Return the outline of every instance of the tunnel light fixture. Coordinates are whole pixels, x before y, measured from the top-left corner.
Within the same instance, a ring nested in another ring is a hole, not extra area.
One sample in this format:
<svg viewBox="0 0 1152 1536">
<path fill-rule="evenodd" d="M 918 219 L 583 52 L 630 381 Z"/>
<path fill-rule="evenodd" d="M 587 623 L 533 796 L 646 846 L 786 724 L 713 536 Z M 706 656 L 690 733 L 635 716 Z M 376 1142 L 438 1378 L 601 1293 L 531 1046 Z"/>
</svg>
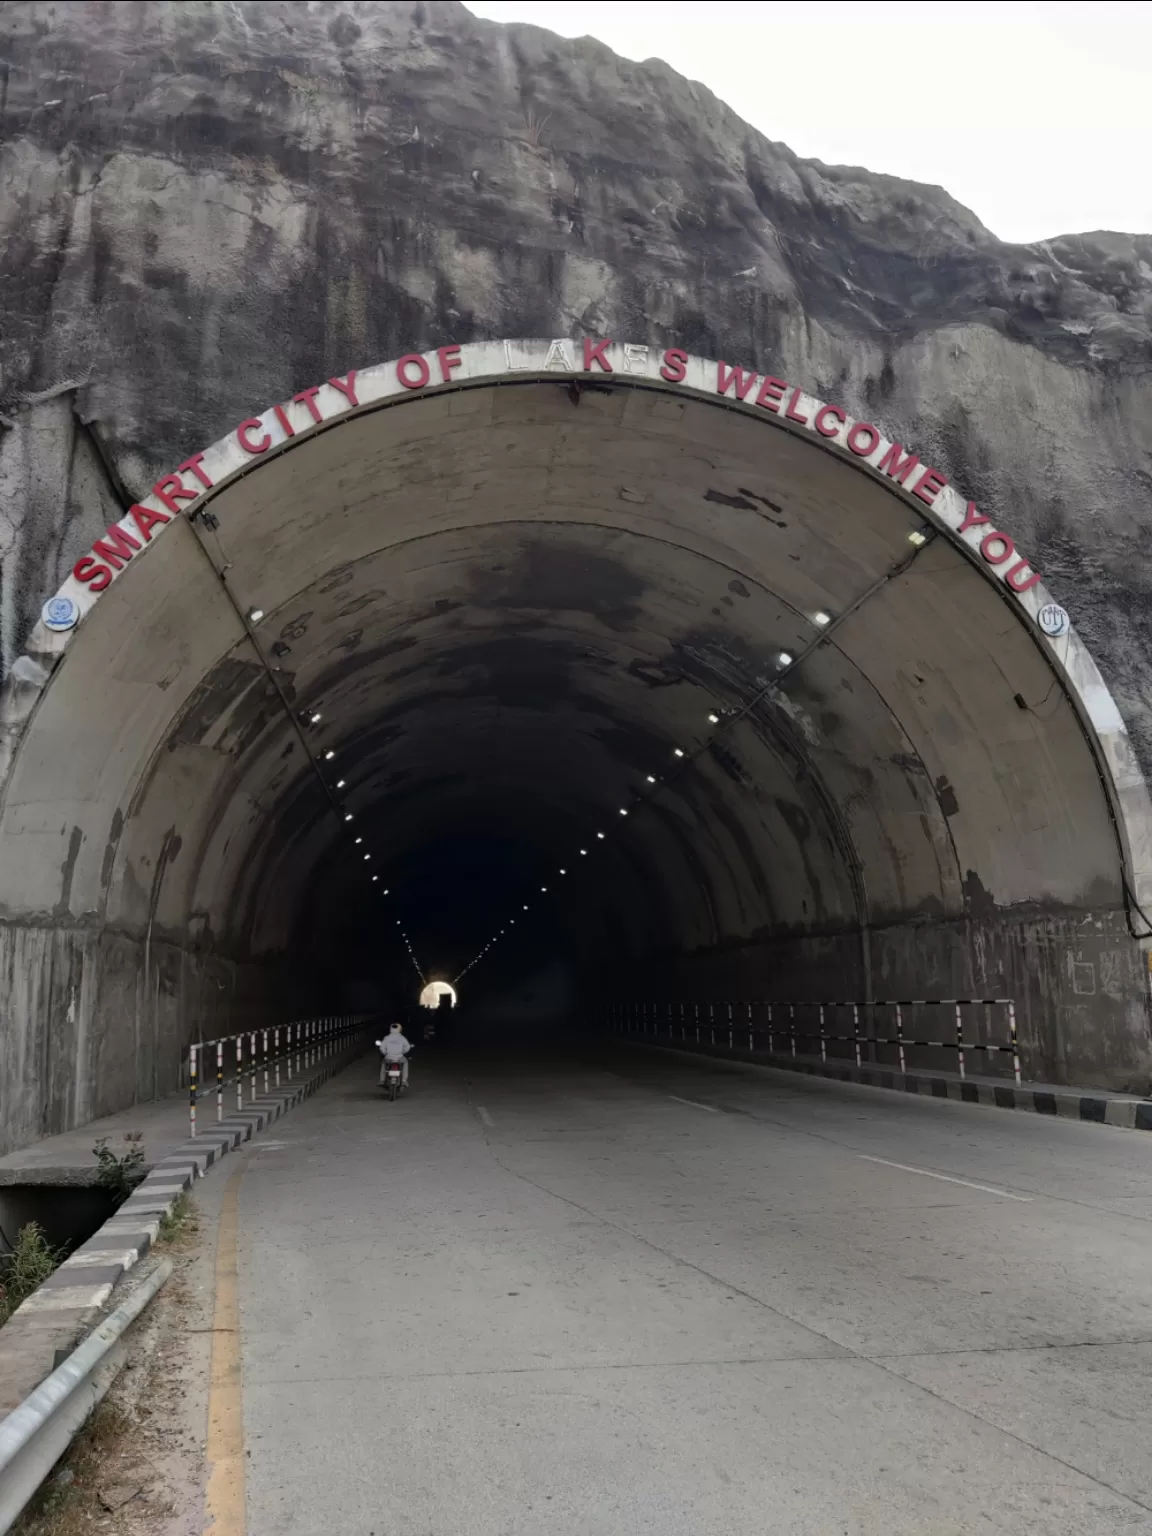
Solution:
<svg viewBox="0 0 1152 1536">
<path fill-rule="evenodd" d="M 791 653 L 784 651 L 779 654 L 778 663 L 781 668 L 785 668 L 789 666 L 793 663 L 794 658 Z"/>
<path fill-rule="evenodd" d="M 927 535 L 921 530 L 915 530 L 908 535 L 908 541 L 917 547 L 923 546 L 927 541 Z"/>
<path fill-rule="evenodd" d="M 560 868 L 558 873 L 562 876 L 565 876 L 567 872 L 565 868 Z"/>
<path fill-rule="evenodd" d="M 813 614 L 813 622 L 819 627 L 826 627 L 831 621 L 831 614 L 821 610 Z"/>
<path fill-rule="evenodd" d="M 328 749 L 324 754 L 324 760 L 331 761 L 336 755 L 334 749 Z"/>
<path fill-rule="evenodd" d="M 596 834 L 597 840 L 605 840 L 605 834 L 599 830 Z"/>
<path fill-rule="evenodd" d="M 363 857 L 365 861 L 369 861 L 371 858 L 371 854 L 366 852 Z"/>
<path fill-rule="evenodd" d="M 363 840 L 362 836 L 358 836 L 355 840 L 355 844 L 358 845 L 362 844 Z"/>
<path fill-rule="evenodd" d="M 584 848 L 580 848 L 579 852 L 581 856 L 586 856 L 588 851 Z"/>
<path fill-rule="evenodd" d="M 621 817 L 625 817 L 629 814 L 627 808 L 619 808 L 619 814 Z"/>
<path fill-rule="evenodd" d="M 309 717 L 309 723 L 313 725 L 320 723 L 322 716 L 320 711 L 313 711 Z"/>
<path fill-rule="evenodd" d="M 353 814 L 349 812 L 345 814 L 344 818 L 345 822 L 351 822 L 353 819 Z"/>
<path fill-rule="evenodd" d="M 544 886 L 540 887 L 541 893 L 547 894 L 548 888 Z"/>
<path fill-rule="evenodd" d="M 390 893 L 389 889 L 386 888 L 383 892 L 383 896 L 387 897 Z"/>
<path fill-rule="evenodd" d="M 265 617 L 264 610 L 258 607 L 253 607 L 248 612 L 248 619 L 250 623 L 254 625 L 259 623 Z"/>
<path fill-rule="evenodd" d="M 371 876 L 372 881 L 375 882 L 379 880 L 379 876 L 375 874 Z"/>
<path fill-rule="evenodd" d="M 523 907 L 523 911 L 527 912 L 529 909 L 528 905 L 524 903 Z"/>
<path fill-rule="evenodd" d="M 646 776 L 646 781 L 650 784 L 654 784 L 657 782 L 656 777 L 650 774 Z"/>
<path fill-rule="evenodd" d="M 707 719 L 711 724 L 716 725 L 720 723 L 720 715 L 714 710 L 709 712 Z"/>
<path fill-rule="evenodd" d="M 678 758 L 684 758 L 685 754 L 683 750 L 678 747 L 673 749 L 673 755 Z"/>
<path fill-rule="evenodd" d="M 339 789 L 343 789 L 346 785 L 346 780 L 341 779 L 337 781 L 335 788 Z"/>
</svg>

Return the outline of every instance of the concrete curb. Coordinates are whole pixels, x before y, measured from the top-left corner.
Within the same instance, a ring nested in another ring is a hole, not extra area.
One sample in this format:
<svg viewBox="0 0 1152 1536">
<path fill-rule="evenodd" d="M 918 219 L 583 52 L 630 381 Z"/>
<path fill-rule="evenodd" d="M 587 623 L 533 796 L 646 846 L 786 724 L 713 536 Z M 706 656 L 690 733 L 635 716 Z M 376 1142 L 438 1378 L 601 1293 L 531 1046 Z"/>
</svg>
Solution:
<svg viewBox="0 0 1152 1536">
<path fill-rule="evenodd" d="M 210 1125 L 159 1160 L 122 1206 L 27 1299 L 0 1330 L 0 1415 L 12 1411 L 52 1370 L 61 1351 L 70 1351 L 97 1321 L 121 1278 L 148 1253 L 159 1232 L 161 1222 L 179 1197 L 214 1164 L 315 1093 L 317 1089 L 366 1050 L 363 1041 L 334 1054 L 308 1077 L 255 1098 L 245 1109 Z"/>
<path fill-rule="evenodd" d="M 1152 1131 L 1152 1100 L 1027 1084 L 992 1084 L 984 1080 L 966 1080 L 942 1074 L 904 1072 L 874 1065 L 857 1067 L 853 1063 L 834 1062 L 692 1042 L 663 1043 L 621 1035 L 621 1043 L 688 1055 L 702 1054 L 715 1058 L 868 1086 L 997 1108 L 1016 1110 L 1124 1128 Z"/>
</svg>

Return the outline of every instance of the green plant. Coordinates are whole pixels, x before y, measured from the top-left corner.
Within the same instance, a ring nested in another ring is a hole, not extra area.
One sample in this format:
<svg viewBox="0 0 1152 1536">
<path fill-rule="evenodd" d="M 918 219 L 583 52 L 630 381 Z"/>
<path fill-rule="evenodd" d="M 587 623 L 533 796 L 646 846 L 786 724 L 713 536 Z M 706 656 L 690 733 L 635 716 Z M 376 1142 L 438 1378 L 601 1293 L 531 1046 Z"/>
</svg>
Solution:
<svg viewBox="0 0 1152 1536">
<path fill-rule="evenodd" d="M 145 1175 L 143 1166 L 145 1154 L 141 1143 L 143 1139 L 142 1133 L 127 1133 L 124 1138 L 129 1148 L 119 1156 L 108 1146 L 106 1137 L 99 1139 L 92 1150 L 98 1161 L 97 1185 L 110 1191 L 114 1196 L 118 1205 L 128 1198 L 132 1191 Z"/>
<path fill-rule="evenodd" d="M 0 1282 L 0 1323 L 6 1321 L 12 1314 L 53 1272 L 62 1260 L 63 1252 L 49 1246 L 42 1228 L 34 1221 L 22 1227 L 18 1232 L 14 1249 L 4 1262 Z"/>
<path fill-rule="evenodd" d="M 191 1235 L 196 1232 L 197 1226 L 195 1209 L 187 1192 L 181 1192 L 174 1200 L 170 1209 L 161 1215 L 157 1242 L 162 1245 L 171 1244 L 186 1234 Z"/>
</svg>

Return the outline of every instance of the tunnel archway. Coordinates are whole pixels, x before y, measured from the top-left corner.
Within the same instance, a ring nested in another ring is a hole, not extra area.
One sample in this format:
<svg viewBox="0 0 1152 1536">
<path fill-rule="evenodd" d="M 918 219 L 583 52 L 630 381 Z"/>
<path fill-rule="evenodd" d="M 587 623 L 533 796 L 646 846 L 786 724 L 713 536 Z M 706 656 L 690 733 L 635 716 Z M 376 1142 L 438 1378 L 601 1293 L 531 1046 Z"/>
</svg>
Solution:
<svg viewBox="0 0 1152 1536">
<path fill-rule="evenodd" d="M 77 562 L 4 689 L 0 890 L 13 1065 L 3 1137 L 11 1145 L 174 1088 L 189 1040 L 274 1017 L 304 996 L 368 1006 L 415 965 L 498 990 L 538 961 L 542 1012 L 558 1016 L 624 977 L 767 996 L 1005 993 L 1016 997 L 1031 1075 L 1125 1086 L 1146 1081 L 1150 1055 L 1141 936 L 1152 886 L 1147 793 L 1117 711 L 1086 651 L 1064 619 L 1043 632 L 1044 585 L 1010 538 L 911 450 L 785 381 L 672 348 L 549 340 L 440 348 L 306 388 L 186 461 Z"/>
</svg>

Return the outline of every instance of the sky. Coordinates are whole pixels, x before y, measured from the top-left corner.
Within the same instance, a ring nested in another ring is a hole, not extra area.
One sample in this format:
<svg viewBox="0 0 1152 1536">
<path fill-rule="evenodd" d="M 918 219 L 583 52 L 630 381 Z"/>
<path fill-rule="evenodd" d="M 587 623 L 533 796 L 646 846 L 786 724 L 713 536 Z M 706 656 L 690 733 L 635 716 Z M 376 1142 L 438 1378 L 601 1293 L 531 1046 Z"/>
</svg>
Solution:
<svg viewBox="0 0 1152 1536">
<path fill-rule="evenodd" d="M 702 82 L 761 132 L 802 155 L 943 186 L 1002 240 L 1026 244 L 1061 234 L 1105 229 L 1152 234 L 1152 0 L 1123 0 L 1119 3 L 1017 3 L 1013 0 L 905 0 L 901 3 L 788 0 L 515 0 L 501 4 L 466 1 L 469 11 L 488 20 L 530 22 L 569 37 L 591 35 L 631 60 L 658 57 L 689 78 Z"/>
</svg>

